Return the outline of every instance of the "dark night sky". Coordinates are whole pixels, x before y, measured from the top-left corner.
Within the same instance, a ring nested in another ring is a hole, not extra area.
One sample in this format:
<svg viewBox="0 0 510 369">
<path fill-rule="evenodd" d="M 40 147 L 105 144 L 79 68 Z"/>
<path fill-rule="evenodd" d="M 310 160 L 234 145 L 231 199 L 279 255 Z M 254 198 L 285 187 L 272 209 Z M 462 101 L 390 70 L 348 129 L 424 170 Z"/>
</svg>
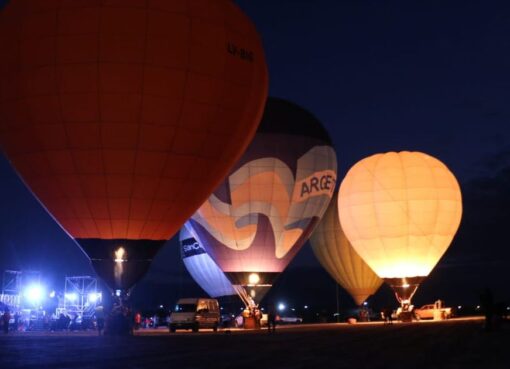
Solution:
<svg viewBox="0 0 510 369">
<path fill-rule="evenodd" d="M 510 201 L 510 7 L 504 3 L 484 1 L 437 1 L 419 2 L 310 0 L 236 0 L 254 21 L 263 39 L 270 72 L 270 94 L 296 102 L 314 113 L 325 125 L 333 138 L 339 158 L 339 179 L 359 159 L 378 152 L 408 150 L 424 151 L 444 161 L 460 180 L 464 199 L 464 218 L 458 234 L 448 252 L 416 295 L 416 303 L 426 303 L 440 297 L 452 303 L 476 303 L 481 288 L 492 285 L 497 299 L 508 299 L 510 251 L 505 231 L 508 226 Z M 92 274 L 86 257 L 31 196 L 2 157 L 0 163 L 0 269 L 39 269 L 58 285 L 63 275 Z M 333 281 L 321 270 L 307 244 L 274 288 L 271 296 L 297 304 L 333 306 L 335 302 Z M 176 240 L 171 240 L 158 256 L 149 274 L 135 291 L 134 301 L 147 306 L 172 303 L 176 297 L 196 291 L 179 258 Z M 390 291 L 384 287 L 373 300 L 382 304 L 393 300 Z M 348 305 L 352 304 L 342 292 L 341 301 Z"/>
</svg>

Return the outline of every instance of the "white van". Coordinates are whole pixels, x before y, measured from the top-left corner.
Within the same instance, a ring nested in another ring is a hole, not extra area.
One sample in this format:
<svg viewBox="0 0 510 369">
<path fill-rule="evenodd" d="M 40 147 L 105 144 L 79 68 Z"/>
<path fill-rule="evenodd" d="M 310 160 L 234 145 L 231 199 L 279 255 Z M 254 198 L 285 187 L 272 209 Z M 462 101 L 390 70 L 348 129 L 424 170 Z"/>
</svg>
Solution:
<svg viewBox="0 0 510 369">
<path fill-rule="evenodd" d="M 178 329 L 192 329 L 193 332 L 198 332 L 200 328 L 211 328 L 216 332 L 220 322 L 220 310 L 218 300 L 207 298 L 183 298 L 178 300 L 175 310 L 171 313 L 169 323 L 169 331 L 174 332 Z"/>
</svg>

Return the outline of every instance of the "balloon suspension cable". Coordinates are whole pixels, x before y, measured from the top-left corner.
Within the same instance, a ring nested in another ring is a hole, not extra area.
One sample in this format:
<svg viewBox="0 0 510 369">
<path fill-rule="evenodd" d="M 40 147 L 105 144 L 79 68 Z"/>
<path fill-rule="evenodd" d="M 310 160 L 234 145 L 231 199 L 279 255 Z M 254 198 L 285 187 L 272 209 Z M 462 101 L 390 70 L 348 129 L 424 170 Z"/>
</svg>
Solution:
<svg viewBox="0 0 510 369">
<path fill-rule="evenodd" d="M 417 276 L 415 277 L 391 278 L 385 278 L 384 280 L 390 285 L 394 292 L 397 300 L 401 306 L 403 311 L 407 311 L 411 306 L 411 301 L 419 286 L 425 277 L 421 276 Z"/>
<path fill-rule="evenodd" d="M 244 287 L 240 285 L 233 285 L 233 287 L 236 292 L 243 302 L 248 309 L 256 308 L 258 306 L 250 295 L 249 295 Z"/>
</svg>

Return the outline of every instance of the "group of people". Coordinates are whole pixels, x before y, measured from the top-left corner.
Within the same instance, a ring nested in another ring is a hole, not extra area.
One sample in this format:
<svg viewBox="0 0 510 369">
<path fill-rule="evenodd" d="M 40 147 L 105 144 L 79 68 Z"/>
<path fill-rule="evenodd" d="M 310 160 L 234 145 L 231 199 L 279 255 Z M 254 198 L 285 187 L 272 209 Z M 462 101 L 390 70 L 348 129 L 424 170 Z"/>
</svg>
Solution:
<svg viewBox="0 0 510 369">
<path fill-rule="evenodd" d="M 94 328 L 95 324 L 92 318 L 85 318 L 77 314 L 68 314 L 64 313 L 56 314 L 50 314 L 43 312 L 35 317 L 28 314 L 23 315 L 18 312 L 12 313 L 9 309 L 5 308 L 3 312 L 0 312 L 0 329 L 5 334 L 11 332 L 36 330 L 47 331 L 71 331 L 84 330 Z"/>
<path fill-rule="evenodd" d="M 238 327 L 251 328 L 262 328 L 262 320 L 263 316 L 262 311 L 258 306 L 255 306 L 250 308 L 245 309 L 239 318 L 241 319 L 236 322 Z M 277 311 L 274 304 L 269 304 L 267 312 L 267 327 L 269 333 L 274 333 L 276 329 L 276 323 L 278 319 Z"/>
<path fill-rule="evenodd" d="M 22 319 L 21 315 L 17 312 L 12 313 L 8 308 L 5 308 L 3 312 L 4 313 L 0 313 L 0 326 L 2 331 L 7 334 L 11 331 L 26 330 L 29 326 L 30 322 Z"/>
<path fill-rule="evenodd" d="M 96 308 L 95 314 L 97 331 L 99 335 L 132 335 L 134 330 L 137 330 L 143 327 L 149 327 L 149 318 L 143 318 L 140 312 L 133 313 L 132 309 L 127 306 L 120 303 L 115 303 L 110 312 L 105 312 L 103 306 Z"/>
<path fill-rule="evenodd" d="M 393 324 L 393 309 L 390 307 L 386 307 L 381 310 L 381 317 L 383 320 L 385 324 Z"/>
</svg>

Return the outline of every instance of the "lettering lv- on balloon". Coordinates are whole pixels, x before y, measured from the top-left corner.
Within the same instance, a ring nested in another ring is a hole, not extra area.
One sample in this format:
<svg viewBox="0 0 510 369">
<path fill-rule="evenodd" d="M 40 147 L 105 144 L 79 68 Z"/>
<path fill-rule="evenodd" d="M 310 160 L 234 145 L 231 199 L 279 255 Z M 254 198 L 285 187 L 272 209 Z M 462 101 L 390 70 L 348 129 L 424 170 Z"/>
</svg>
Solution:
<svg viewBox="0 0 510 369">
<path fill-rule="evenodd" d="M 223 182 L 193 216 L 189 224 L 209 254 L 232 282 L 241 297 L 249 307 L 261 300 L 276 278 L 285 268 L 308 238 L 329 204 L 336 182 L 337 165 L 335 152 L 327 133 L 317 119 L 298 106 L 283 100 L 270 98 L 267 103 L 263 119 L 254 139 L 241 159 Z"/>
<path fill-rule="evenodd" d="M 30 1 L 12 0 L 0 14 L 0 143 L 3 150 L 25 183 L 61 226 L 75 239 L 90 258 L 95 269 L 112 289 L 128 290 L 142 277 L 160 246 L 176 232 L 217 186 L 240 156 L 252 138 L 262 114 L 267 92 L 267 73 L 262 46 L 254 26 L 231 0 L 168 1 Z"/>
<path fill-rule="evenodd" d="M 327 210 L 310 238 L 310 242 L 313 252 L 320 263 L 337 283 L 338 283 L 349 293 L 357 305 L 361 306 L 366 299 L 377 291 L 383 282 L 363 260 L 354 249 L 346 237 L 341 227 L 338 217 L 338 209 L 337 194 L 335 194 Z"/>
<path fill-rule="evenodd" d="M 340 186 L 338 204 L 341 225 L 353 247 L 378 276 L 386 281 L 394 290 L 403 307 L 408 306 L 419 284 L 432 270 L 449 246 L 460 224 L 462 211 L 462 201 L 460 187 L 455 177 L 444 164 L 432 156 L 419 152 L 408 152 L 404 151 L 373 155 L 358 162 L 349 171 Z"/>
</svg>

